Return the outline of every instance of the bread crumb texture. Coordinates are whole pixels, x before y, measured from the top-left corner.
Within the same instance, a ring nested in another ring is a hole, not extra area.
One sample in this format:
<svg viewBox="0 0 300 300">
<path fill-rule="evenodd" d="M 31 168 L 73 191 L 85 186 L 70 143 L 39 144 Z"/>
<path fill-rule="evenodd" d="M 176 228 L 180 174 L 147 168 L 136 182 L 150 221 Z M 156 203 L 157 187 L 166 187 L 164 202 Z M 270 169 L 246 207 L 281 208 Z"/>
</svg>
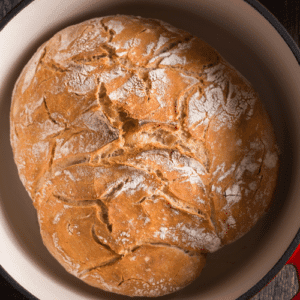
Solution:
<svg viewBox="0 0 300 300">
<path fill-rule="evenodd" d="M 198 277 L 205 264 L 206 255 L 239 238 L 249 231 L 270 205 L 278 174 L 278 153 L 270 120 L 259 99 L 250 84 L 211 47 L 202 40 L 161 21 L 131 16 L 118 15 L 89 20 L 60 31 L 40 47 L 22 71 L 13 91 L 11 111 L 11 142 L 20 177 L 37 210 L 41 233 L 45 245 L 51 253 L 68 271 L 92 286 L 123 295 L 155 297 L 171 293 L 184 287 Z"/>
</svg>

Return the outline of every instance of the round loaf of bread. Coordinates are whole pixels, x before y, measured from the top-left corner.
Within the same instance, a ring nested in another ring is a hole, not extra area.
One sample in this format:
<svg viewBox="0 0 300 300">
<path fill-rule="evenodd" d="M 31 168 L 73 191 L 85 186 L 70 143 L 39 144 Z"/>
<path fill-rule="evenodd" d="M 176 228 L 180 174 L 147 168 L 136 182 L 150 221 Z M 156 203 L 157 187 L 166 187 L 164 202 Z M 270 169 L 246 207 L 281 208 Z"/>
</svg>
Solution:
<svg viewBox="0 0 300 300">
<path fill-rule="evenodd" d="M 66 270 L 92 286 L 123 295 L 155 297 L 171 293 L 188 285 L 199 275 L 205 264 L 206 255 L 239 238 L 249 231 L 270 206 L 278 175 L 278 152 L 270 120 L 257 95 L 249 83 L 210 46 L 200 39 L 161 21 L 131 16 L 118 15 L 93 19 L 67 28 L 59 32 L 40 47 L 22 71 L 13 91 L 11 111 L 11 142 L 15 160 L 21 180 L 32 199 L 37 212 L 43 243 Z"/>
</svg>

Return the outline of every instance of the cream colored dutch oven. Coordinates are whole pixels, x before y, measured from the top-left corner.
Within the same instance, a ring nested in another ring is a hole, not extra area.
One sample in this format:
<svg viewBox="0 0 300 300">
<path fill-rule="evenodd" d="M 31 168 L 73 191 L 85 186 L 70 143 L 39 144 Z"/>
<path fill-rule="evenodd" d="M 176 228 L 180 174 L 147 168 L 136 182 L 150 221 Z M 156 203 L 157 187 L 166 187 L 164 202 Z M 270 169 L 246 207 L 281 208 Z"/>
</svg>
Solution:
<svg viewBox="0 0 300 300">
<path fill-rule="evenodd" d="M 300 263 L 295 251 L 300 241 L 300 146 L 300 51 L 282 26 L 264 7 L 254 0 L 84 0 L 23 0 L 0 25 L 0 107 L 0 265 L 24 289 L 27 296 L 44 300 L 63 299 L 81 300 L 96 299 L 127 299 L 127 297 L 115 295 L 90 287 L 66 272 L 52 257 L 44 247 L 40 236 L 36 213 L 27 194 L 18 177 L 9 141 L 9 118 L 10 100 L 13 86 L 21 70 L 40 44 L 47 40 L 55 33 L 66 26 L 80 22 L 90 18 L 115 14 L 128 14 L 161 19 L 200 37 L 214 47 L 251 82 L 260 95 L 272 119 L 281 153 L 281 163 L 279 181 L 273 205 L 267 215 L 243 238 L 211 255 L 205 268 L 198 279 L 186 288 L 174 294 L 162 297 L 162 299 L 216 300 L 249 299 L 267 284 L 281 269 L 287 263 Z"/>
</svg>

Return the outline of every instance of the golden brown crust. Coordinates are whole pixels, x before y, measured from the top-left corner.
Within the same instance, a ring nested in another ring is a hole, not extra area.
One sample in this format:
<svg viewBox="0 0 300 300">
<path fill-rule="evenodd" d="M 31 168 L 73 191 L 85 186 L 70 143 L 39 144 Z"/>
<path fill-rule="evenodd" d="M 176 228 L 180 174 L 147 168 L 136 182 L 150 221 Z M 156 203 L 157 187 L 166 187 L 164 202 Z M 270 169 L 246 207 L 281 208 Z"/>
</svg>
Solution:
<svg viewBox="0 0 300 300">
<path fill-rule="evenodd" d="M 160 21 L 119 15 L 90 20 L 64 29 L 41 46 L 23 70 L 15 86 L 11 109 L 11 141 L 15 159 L 22 182 L 32 198 L 38 213 L 40 228 L 44 243 L 51 253 L 68 271 L 91 285 L 113 292 L 131 296 L 158 296 L 170 293 L 184 287 L 197 277 L 204 266 L 206 254 L 234 241 L 249 231 L 270 205 L 278 174 L 278 155 L 273 130 L 267 114 L 250 84 L 212 48 L 200 39 Z"/>
</svg>

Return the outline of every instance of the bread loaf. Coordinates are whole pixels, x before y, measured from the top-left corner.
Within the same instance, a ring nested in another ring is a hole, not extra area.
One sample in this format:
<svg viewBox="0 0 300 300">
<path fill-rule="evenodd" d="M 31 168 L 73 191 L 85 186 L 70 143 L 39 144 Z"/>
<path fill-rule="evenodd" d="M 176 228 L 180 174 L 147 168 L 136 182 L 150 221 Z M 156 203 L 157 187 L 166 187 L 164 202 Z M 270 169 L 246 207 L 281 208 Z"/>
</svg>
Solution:
<svg viewBox="0 0 300 300">
<path fill-rule="evenodd" d="M 239 238 L 249 231 L 270 206 L 278 174 L 278 153 L 274 134 L 269 118 L 256 93 L 246 79 L 221 57 L 216 50 L 200 39 L 161 21 L 131 16 L 118 15 L 92 19 L 62 30 L 41 46 L 24 68 L 14 88 L 11 109 L 11 144 L 21 181 L 30 195 L 37 212 L 43 243 L 66 270 L 92 286 L 123 295 L 155 297 L 171 293 L 186 286 L 198 276 L 205 264 L 206 256 Z"/>
</svg>

